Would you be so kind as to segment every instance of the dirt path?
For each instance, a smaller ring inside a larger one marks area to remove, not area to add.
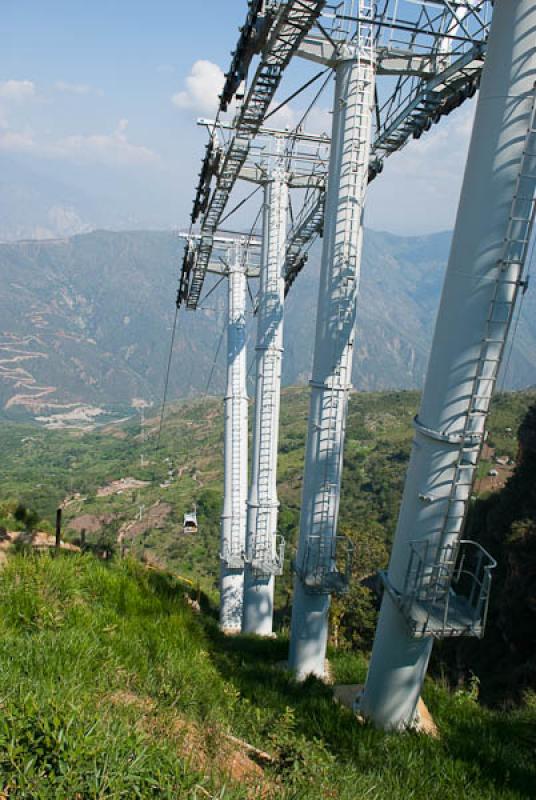
[[[55,537],[43,532],[35,532],[31,533],[12,531],[8,531],[1,534],[0,543],[0,569],[6,563],[10,549],[17,542],[30,546],[37,551],[41,551],[54,548],[55,546]],[[61,549],[73,552],[80,552],[80,548],[70,543],[62,541],[60,545]]]

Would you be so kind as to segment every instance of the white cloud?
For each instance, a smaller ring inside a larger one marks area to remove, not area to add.
[[[55,84],[55,89],[60,92],[77,95],[89,95],[94,94],[99,95],[103,95],[103,91],[99,89],[86,84],[71,83],[64,81],[57,81]]]
[[[36,93],[36,88],[34,82],[27,80],[12,80],[0,81],[0,130],[5,130],[9,128],[8,118],[10,109],[17,105],[34,97]]]
[[[35,86],[34,82],[27,80],[9,80],[0,82],[0,98],[6,101],[18,102],[33,97],[35,94]]]
[[[4,132],[0,132],[0,150],[17,153],[26,152],[32,152],[35,148],[35,143],[30,132],[17,132],[6,129]]]
[[[155,152],[145,146],[132,144],[127,138],[126,133],[128,125],[128,120],[124,119],[119,122],[117,129],[112,135],[96,134],[87,136],[77,135],[66,137],[57,142],[55,146],[59,157],[65,157],[83,161],[93,161],[99,163],[114,165],[147,164],[157,162],[159,158]]]
[[[193,65],[190,73],[184,81],[185,88],[172,96],[172,103],[180,109],[189,110],[203,114],[215,114],[218,107],[218,97],[224,85],[225,77],[222,69],[215,63],[205,60],[198,60]]]
[[[146,146],[131,143],[127,138],[128,121],[123,119],[118,124],[116,131],[112,134],[73,135],[49,142],[36,140],[30,131],[19,132],[11,131],[0,132],[0,150],[12,152],[23,152],[42,158],[71,160],[79,162],[101,164],[115,166],[156,164],[159,160],[158,155]]]

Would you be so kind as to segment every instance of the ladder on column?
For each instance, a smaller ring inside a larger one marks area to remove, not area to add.
[[[536,99],[535,95],[518,176],[512,202],[502,256],[497,265],[498,271],[476,367],[465,421],[446,514],[440,541],[451,533],[461,533],[472,488],[481,447],[484,441],[484,425],[495,388],[519,290],[526,287],[523,276],[535,214],[536,156]]]
[[[232,389],[231,404],[232,445],[231,464],[231,514],[229,552],[223,556],[230,568],[243,568],[244,547],[245,517],[246,512],[245,499],[242,493],[243,480],[242,475],[244,468],[242,461],[242,437],[247,436],[247,429],[244,431],[243,400],[244,389],[243,382],[244,378],[238,357],[232,368],[232,374],[231,385]]]
[[[271,528],[274,517],[273,508],[279,506],[275,496],[274,455],[274,421],[278,375],[278,354],[273,350],[269,350],[265,353],[259,426],[258,499],[255,534],[251,556],[251,566],[258,575],[281,575],[283,569],[284,543],[282,539],[277,543],[276,531]]]
[[[484,579],[470,589],[471,594],[479,597],[478,616],[472,619],[471,624],[458,624],[454,612],[458,597],[452,588],[461,561],[465,556],[461,540],[481,449],[485,439],[485,424],[513,317],[519,290],[527,288],[523,276],[536,210],[536,97],[535,93],[523,152],[516,181],[501,258],[497,264],[497,275],[477,359],[463,428],[458,436],[459,448],[452,470],[453,476],[445,514],[435,549],[424,558],[419,554],[423,567],[417,571],[410,566],[419,562],[410,560],[404,591],[397,601],[409,618],[413,613],[409,598],[416,597],[425,590],[427,597],[433,597],[433,611],[420,624],[420,635],[433,635],[438,637],[467,635],[482,636],[489,602],[490,572],[495,565],[489,554],[485,554],[488,560]],[[436,623],[439,617],[446,619],[447,612],[450,616],[448,625]],[[423,542],[413,542],[415,554]],[[394,590],[386,583],[389,592]]]

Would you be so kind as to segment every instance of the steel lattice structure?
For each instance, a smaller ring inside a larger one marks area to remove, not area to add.
[[[337,49],[345,42],[355,40],[360,20],[357,0],[332,3],[319,0],[252,0],[231,64],[220,100],[220,112],[224,112],[238,93],[238,110],[233,121],[233,134],[223,148],[211,137],[203,160],[192,213],[192,223],[199,223],[200,239],[195,251],[184,252],[177,302],[191,309],[196,309],[211,254],[213,239],[252,143],[275,97],[285,71],[294,56],[300,56],[325,64],[334,63]],[[419,137],[475,93],[478,87],[484,57],[491,10],[491,0],[448,1],[381,0],[377,5],[374,25],[377,79],[369,171],[369,182],[381,172],[384,159],[404,147],[410,139]],[[307,253],[323,225],[323,186],[315,193],[310,193],[288,236],[286,267],[286,291],[307,261]],[[250,82],[247,76],[256,58],[258,63]]]
[[[201,239],[194,258],[184,258],[177,302],[185,302],[189,308],[195,308],[199,299],[213,244],[213,239],[234,185],[248,154],[250,142],[259,129],[277,90],[286,67],[325,4],[324,0],[289,0],[283,3],[265,3],[260,0],[253,0],[221,96],[220,109],[224,111],[236,92],[255,52],[261,51],[261,57],[253,78],[233,123],[234,131],[231,141],[224,152],[215,151],[210,142],[203,163],[192,216],[193,222],[201,214]],[[211,190],[211,179],[216,176],[215,188]]]

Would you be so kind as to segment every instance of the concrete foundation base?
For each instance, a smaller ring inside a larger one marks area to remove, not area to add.
[[[325,659],[324,664],[324,672],[322,676],[315,675],[313,676],[325,684],[330,686],[334,684],[334,678],[332,670],[331,665],[328,659]],[[287,671],[291,671],[288,661],[284,659],[284,661],[277,662],[276,666],[280,669]],[[295,679],[299,682],[301,682],[307,678],[301,679],[294,675]]]
[[[226,636],[236,636],[241,634],[241,632],[240,628],[220,627],[220,631]]]
[[[363,686],[359,684],[339,684],[334,686],[333,691],[333,697],[335,702],[339,703],[354,712],[359,720],[364,723],[365,719],[359,712],[359,701],[363,690]],[[422,698],[420,697],[417,708],[417,716],[414,723],[409,727],[417,732],[426,734],[434,738],[439,738],[439,730]]]

